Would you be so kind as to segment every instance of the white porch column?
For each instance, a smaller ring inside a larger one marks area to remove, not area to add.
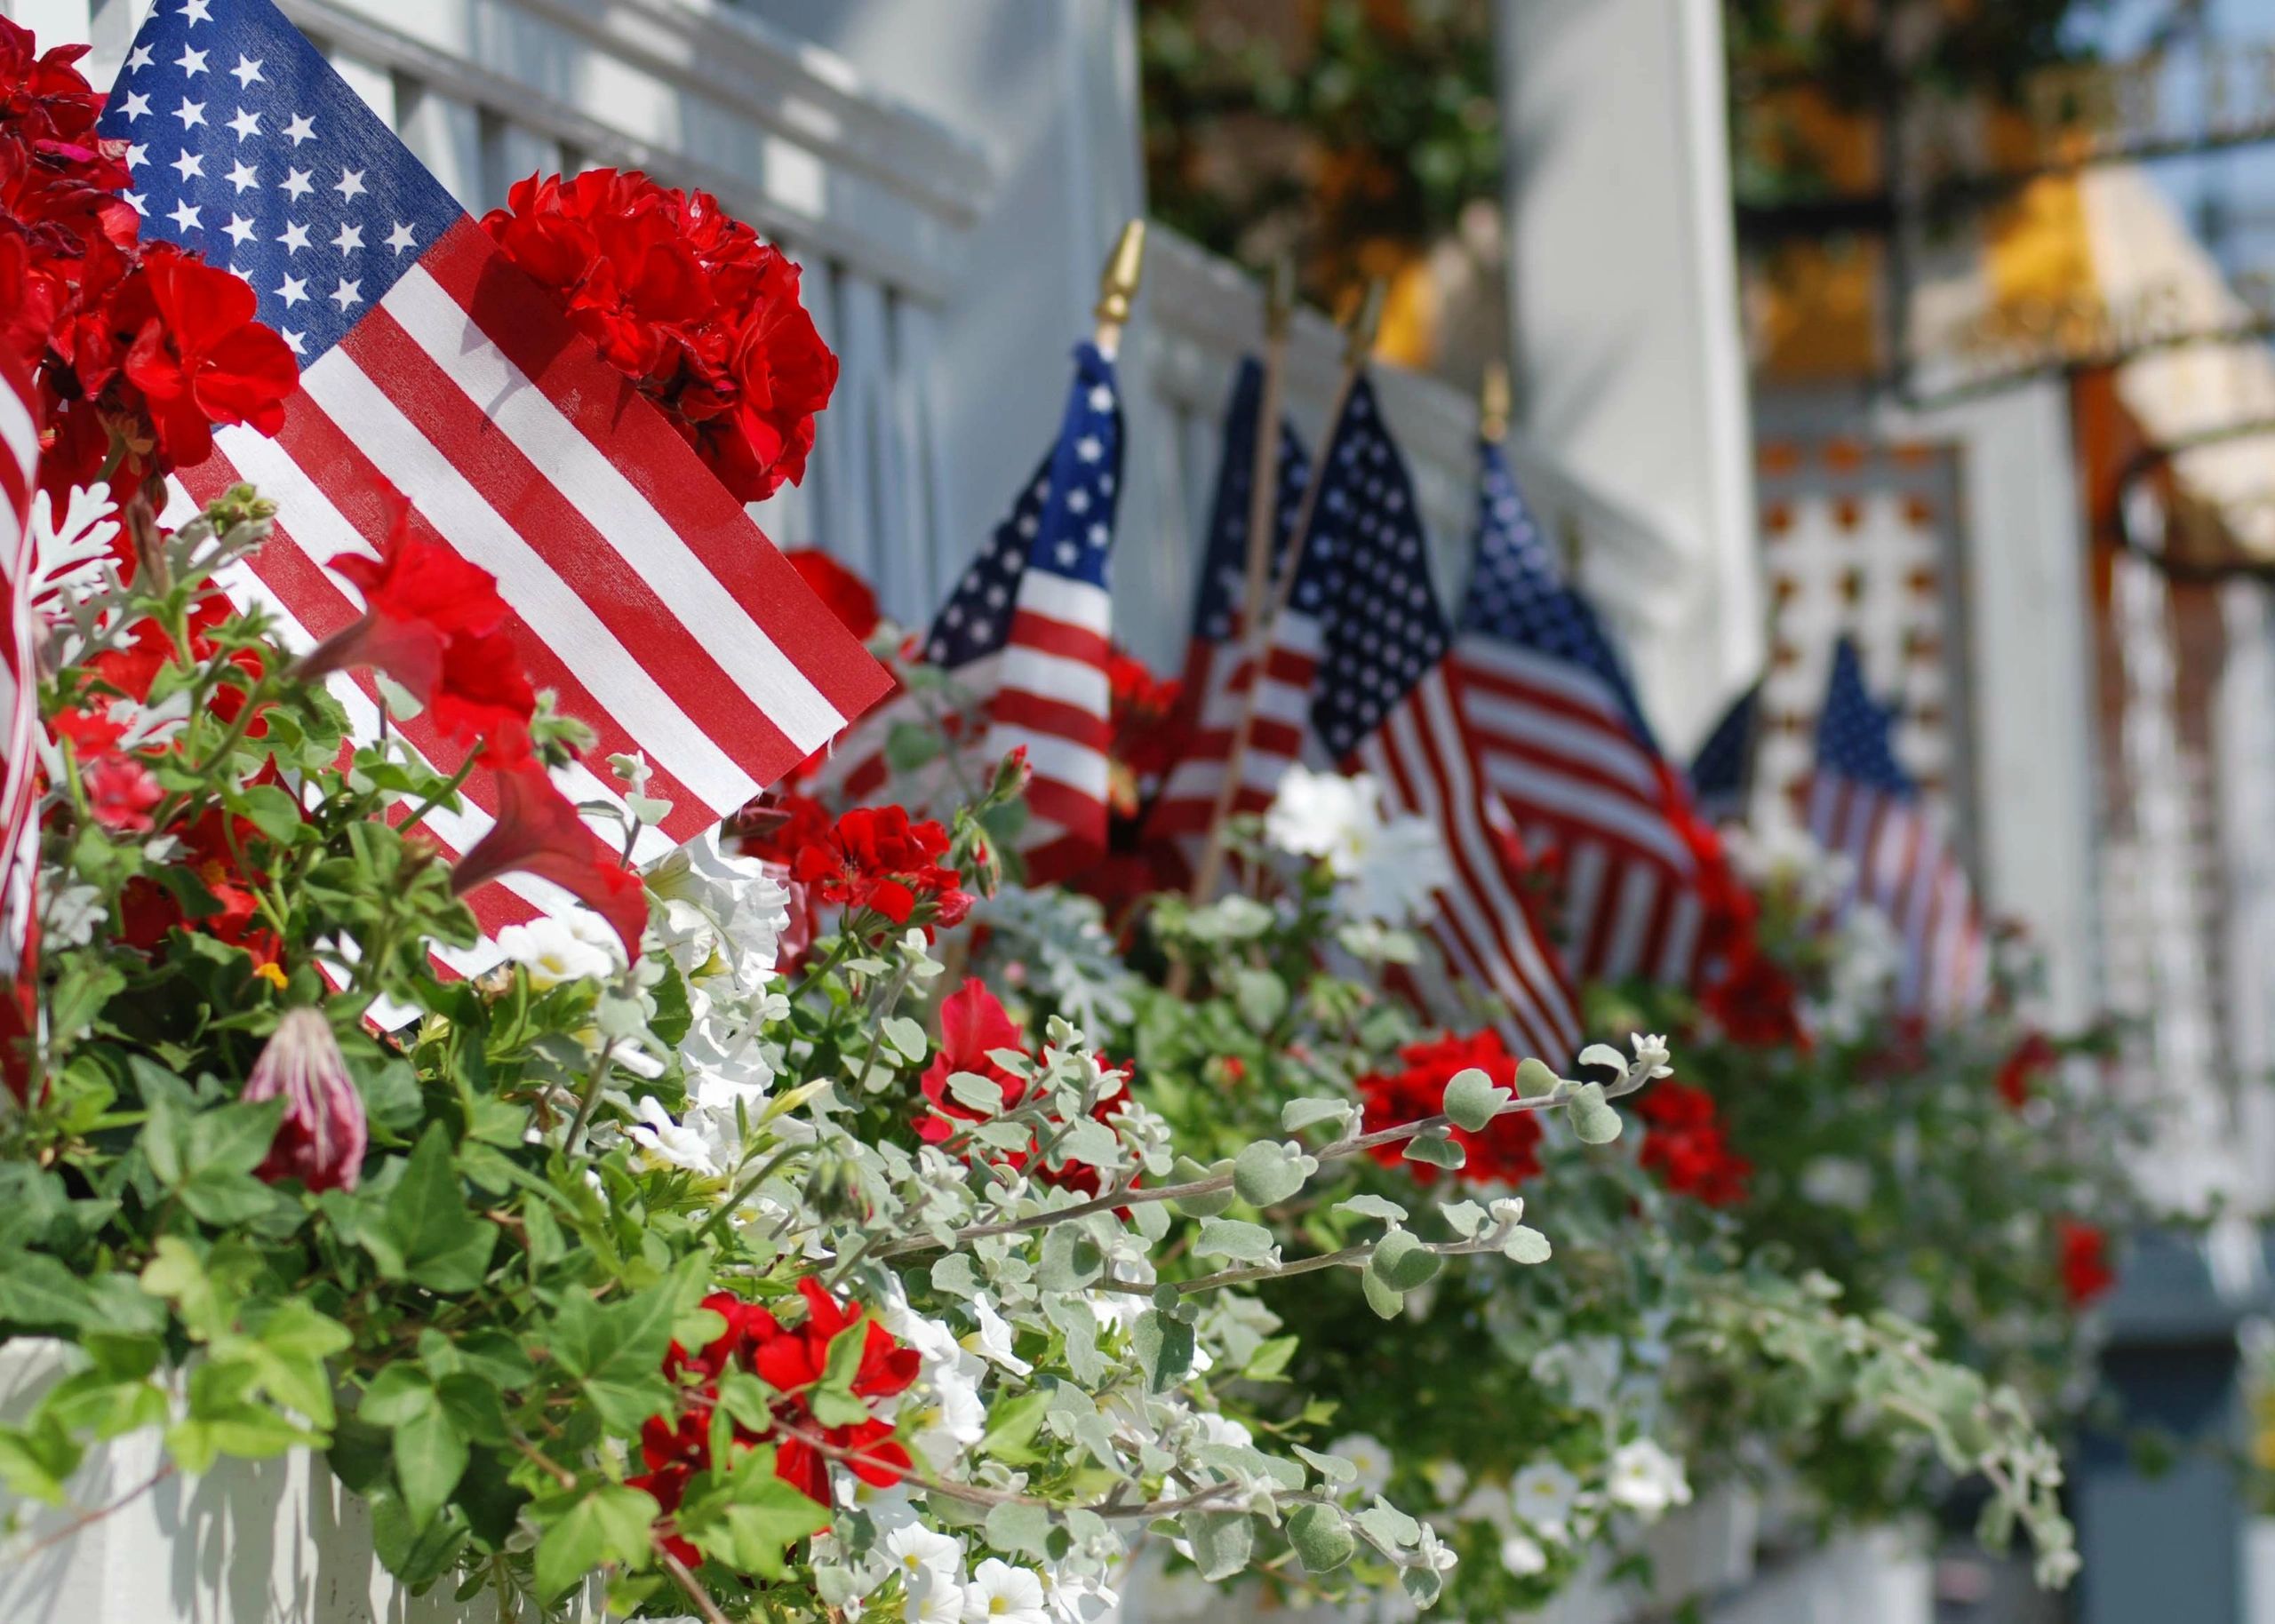
[[[1672,746],[1688,749],[1759,670],[1765,650],[1752,488],[1751,438],[1733,232],[1719,0],[1499,0],[1499,31],[1514,346],[1521,421],[1533,439],[1581,477],[1658,529],[1676,547],[1678,562],[1644,573],[1641,561],[1592,553],[1585,578],[1625,633],[1648,705]]]

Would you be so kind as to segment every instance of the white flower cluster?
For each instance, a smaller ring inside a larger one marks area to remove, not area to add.
[[[1437,832],[1425,818],[1385,814],[1382,788],[1372,776],[1314,773],[1297,764],[1289,767],[1277,796],[1264,817],[1265,839],[1282,852],[1322,861],[1337,882],[1338,905],[1352,919],[1389,925],[1420,924],[1436,909],[1433,895],[1452,881],[1452,868]]]

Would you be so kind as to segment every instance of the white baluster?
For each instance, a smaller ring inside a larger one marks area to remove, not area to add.
[[[481,122],[477,108],[427,85],[407,82],[401,86],[398,108],[401,131],[406,145],[461,205],[471,211],[484,209]]]

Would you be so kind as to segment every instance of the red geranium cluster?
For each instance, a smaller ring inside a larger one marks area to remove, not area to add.
[[[1656,1171],[1669,1190],[1715,1206],[1734,1205],[1744,1198],[1752,1166],[1730,1150],[1712,1096],[1705,1090],[1669,1079],[1651,1084],[1638,1100],[1637,1108],[1648,1130],[1640,1155],[1640,1165]]]
[[[1109,799],[1113,813],[1122,817],[1135,816],[1149,791],[1173,768],[1180,754],[1180,684],[1175,680],[1156,679],[1145,664],[1117,647],[1109,651],[1106,668],[1109,683],[1110,763]]]
[[[124,144],[96,135],[103,102],[75,67],[90,47],[72,44],[39,53],[30,32],[0,18],[0,333],[39,383],[44,432],[40,482],[58,499],[73,486],[98,484],[117,450],[114,475],[121,493],[171,469],[203,463],[211,450],[212,425],[244,423],[274,434],[298,378],[297,362],[281,337],[255,320],[256,294],[245,282],[170,244],[140,243],[136,213],[124,195],[129,182]]]
[[[969,914],[973,898],[962,888],[959,872],[942,864],[951,844],[946,831],[937,820],[912,820],[904,807],[855,808],[832,821],[825,807],[810,797],[786,792],[744,822],[741,848],[749,855],[784,866],[795,884],[809,888],[819,900],[858,911],[872,910],[895,924],[954,927]]]
[[[2000,1097],[2009,1108],[2019,1111],[2028,1103],[2039,1078],[2051,1073],[2061,1059],[2060,1052],[2044,1032],[2032,1031],[2017,1043],[1998,1069],[1995,1086]]]
[[[724,1293],[713,1293],[702,1304],[727,1322],[721,1337],[692,1354],[675,1341],[664,1358],[665,1375],[686,1389],[676,1415],[651,1417],[643,1426],[642,1450],[648,1471],[626,1482],[652,1495],[666,1514],[676,1511],[694,1475],[712,1469],[711,1439],[720,1377],[732,1367],[752,1373],[770,1388],[772,1427],[756,1431],[737,1421],[733,1440],[745,1446],[776,1439],[776,1474],[820,1505],[831,1505],[826,1455],[807,1440],[818,1437],[846,1456],[846,1464],[864,1481],[881,1488],[899,1484],[914,1464],[906,1448],[892,1437],[892,1424],[874,1417],[855,1423],[824,1427],[813,1414],[810,1400],[826,1366],[831,1343],[857,1325],[865,1341],[850,1393],[859,1400],[889,1397],[906,1390],[920,1374],[920,1354],[901,1345],[862,1309],[848,1310],[815,1280],[807,1278],[797,1285],[808,1313],[796,1327],[786,1329],[770,1310]],[[691,1543],[675,1536],[666,1541],[677,1557],[693,1567],[702,1559]]]
[[[1441,1114],[1446,1085],[1459,1071],[1473,1067],[1483,1070],[1497,1087],[1514,1090],[1517,1063],[1497,1033],[1489,1029],[1465,1036],[1449,1035],[1401,1047],[1400,1071],[1363,1075],[1356,1084],[1363,1100],[1363,1128],[1370,1134]],[[1540,1172],[1537,1148],[1542,1132],[1533,1114],[1521,1112],[1499,1116],[1480,1132],[1454,1128],[1451,1136],[1465,1148],[1465,1160],[1459,1175],[1465,1182],[1517,1184]],[[1419,1183],[1433,1183],[1441,1170],[1430,1164],[1405,1159],[1401,1144],[1377,1147],[1370,1154],[1384,1166],[1402,1166]]]
[[[2107,1292],[2116,1282],[2116,1273],[2109,1260],[2107,1238],[2103,1231],[2094,1226],[2066,1218],[2056,1220],[2055,1228],[2064,1292],[2072,1308],[2083,1308]]]
[[[919,1083],[931,1111],[917,1121],[919,1137],[936,1145],[954,1138],[967,1124],[985,1119],[980,1113],[959,1102],[948,1088],[948,1078],[956,1072],[970,1072],[988,1079],[1001,1089],[1003,1112],[1016,1109],[1026,1096],[1026,1082],[994,1060],[994,1050],[1026,1051],[1023,1032],[992,994],[978,983],[968,983],[942,1002],[939,1046]],[[1006,1152],[989,1148],[989,1157],[1017,1172],[1031,1172],[1041,1182],[1093,1197],[1101,1192],[1097,1169],[1082,1163],[1029,1167],[1036,1149],[1032,1138],[1026,1150]],[[1102,1122],[1123,1103],[1122,1090],[1096,1103],[1090,1114]]]
[[[799,300],[800,267],[721,210],[713,195],[664,188],[639,172],[595,168],[571,179],[529,177],[511,187],[507,207],[485,216],[483,225],[506,254],[539,283],[561,294],[569,318],[659,408],[732,493],[745,501],[765,499],[783,483],[801,481],[814,437],[814,415],[827,406],[838,365]]]

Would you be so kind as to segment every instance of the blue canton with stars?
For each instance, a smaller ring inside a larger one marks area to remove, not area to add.
[[[1009,637],[1021,579],[1029,568],[1106,590],[1120,484],[1122,427],[1114,368],[1093,344],[1084,343],[1075,348],[1075,370],[1058,441],[980,554],[971,563],[934,622],[924,648],[930,663],[951,670],[1002,649]]]
[[[1700,812],[1710,818],[1725,819],[1743,816],[1751,772],[1754,730],[1761,697],[1760,683],[1756,683],[1736,699],[1696,752],[1688,773],[1695,800]]]
[[[1567,582],[1517,484],[1502,447],[1488,441],[1481,447],[1481,510],[1477,542],[1460,625],[1465,633],[1481,633],[1582,667],[1608,688],[1636,738],[1656,753],[1656,744],[1616,648],[1592,606]]]
[[[1313,539],[1329,545],[1316,561],[1308,549],[1296,590],[1300,609],[1307,583],[1315,589],[1326,637],[1312,711],[1313,727],[1336,757],[1344,757],[1369,735],[1446,655],[1449,631],[1430,580],[1426,544],[1409,473],[1382,419],[1370,379],[1356,381],[1324,459]]]
[[[131,199],[142,217],[144,235],[174,242],[244,277],[258,293],[259,319],[282,333],[304,368],[339,341],[464,211],[269,0],[160,0],[119,73],[99,129],[130,144]]]
[[[1263,369],[1254,358],[1242,359],[1225,420],[1222,452],[1195,604],[1192,636],[1197,641],[1220,643],[1231,638],[1246,585],[1248,537],[1263,382]],[[1292,426],[1282,421],[1278,460],[1276,519],[1270,569],[1277,576],[1309,475],[1309,457]]]
[[[1872,697],[1865,684],[1860,658],[1853,642],[1844,636],[1836,646],[1825,705],[1818,720],[1816,744],[1818,769],[1906,800],[1917,796],[1917,786],[1896,760],[1893,748],[1893,728],[1901,707],[1882,705]]]

